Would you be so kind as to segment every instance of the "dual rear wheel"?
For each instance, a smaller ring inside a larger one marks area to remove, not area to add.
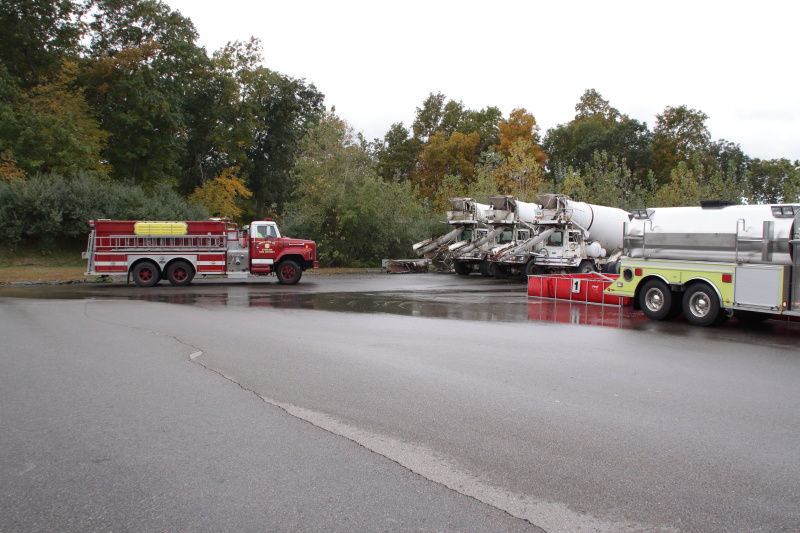
[[[716,292],[707,282],[695,282],[689,285],[683,293],[672,291],[666,283],[658,279],[646,281],[639,294],[639,305],[644,314],[652,320],[672,320],[682,313],[690,324],[700,326],[710,326],[720,324],[729,317],[721,308],[720,300]]]
[[[131,271],[131,275],[135,284],[140,287],[149,287],[158,283],[162,276],[162,272],[157,264],[149,260],[145,260],[136,264]],[[186,286],[191,282],[195,274],[193,266],[188,262],[179,260],[170,263],[166,270],[166,277],[172,286]]]

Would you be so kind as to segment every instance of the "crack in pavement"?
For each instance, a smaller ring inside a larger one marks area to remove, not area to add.
[[[204,353],[200,348],[174,335],[129,325],[113,323],[89,316],[87,307],[90,301],[84,305],[84,313],[88,319],[116,326],[125,327],[172,339],[193,350],[187,357],[189,361],[220,376],[243,390],[252,394],[263,402],[282,410],[289,415],[337,436],[348,439],[356,444],[393,462],[431,482],[441,485],[463,496],[471,498],[530,524],[543,533],[578,533],[582,532],[637,533],[679,533],[677,528],[653,526],[626,521],[606,520],[585,513],[573,511],[564,504],[544,501],[511,492],[480,481],[477,477],[463,470],[428,448],[364,430],[336,419],[326,414],[272,399],[244,386],[233,377],[198,360]]]

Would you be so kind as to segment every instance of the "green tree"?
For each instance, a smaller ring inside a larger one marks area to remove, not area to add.
[[[576,201],[587,202],[592,203],[593,201],[587,186],[581,174],[572,167],[570,166],[563,169],[563,177],[559,186],[556,190],[561,193]]]
[[[654,185],[651,178],[644,180],[637,179],[624,160],[620,161],[614,156],[607,153],[597,151],[594,155],[592,162],[585,165],[582,172],[581,181],[584,185],[580,198],[589,203],[621,208],[627,210],[648,206],[653,194]]]
[[[29,89],[57,75],[66,59],[74,58],[77,53],[85,28],[80,19],[83,9],[82,3],[65,0],[3,0],[0,4],[0,64],[4,64],[10,76],[19,82],[22,89]]]
[[[403,123],[394,123],[384,137],[383,141],[378,141],[376,150],[377,164],[377,173],[386,181],[403,181],[408,180],[422,149],[422,143],[419,139],[412,137],[407,129],[403,127]]]
[[[254,148],[256,132],[259,128],[251,111],[252,104],[249,100],[251,91],[251,78],[261,62],[261,43],[253,38],[246,42],[232,42],[214,53],[205,70],[198,70],[198,79],[192,91],[187,94],[184,107],[186,111],[186,156],[183,164],[182,189],[186,192],[190,192],[203,185],[214,176],[228,168],[238,167],[245,182],[251,167],[248,151]]]
[[[651,166],[651,135],[647,126],[621,113],[593,89],[588,89],[575,107],[576,113],[574,120],[548,130],[542,148],[549,158],[548,169],[554,182],[558,182],[563,169],[570,167],[580,169],[592,164],[597,152],[603,152],[620,161],[625,160],[637,180],[644,181]]]
[[[494,145],[498,144],[500,140],[499,125],[503,119],[501,111],[496,107],[490,106],[478,111],[472,110],[466,110],[463,116],[460,124],[456,130],[465,134],[478,133],[480,137],[480,142],[477,148],[478,153],[484,152]]]
[[[87,220],[105,218],[136,220],[195,220],[207,218],[208,214],[203,208],[192,204],[165,185],[157,186],[152,193],[146,193],[141,187],[80,175],[70,178],[50,174],[34,176],[27,180],[0,181],[0,242],[7,246],[13,247],[25,242],[38,245],[42,251],[55,249],[65,241],[76,242],[85,240],[89,230]]]
[[[249,163],[247,184],[253,193],[255,213],[274,205],[280,213],[297,186],[292,171],[301,147],[301,141],[322,113],[324,97],[313,84],[306,85],[305,81],[291,78],[259,66],[246,86],[249,92],[246,103],[255,126],[252,147],[247,150]]]
[[[437,133],[432,136],[429,142],[423,149],[416,167],[411,176],[411,181],[419,197],[433,203],[434,207],[447,206],[447,193],[442,187],[445,177],[449,175],[457,176],[466,189],[475,179],[475,168],[479,155],[476,150],[480,142],[480,136],[477,132],[467,135],[455,132],[448,136],[442,133]]]
[[[657,181],[662,184],[671,179],[671,172],[681,162],[688,162],[695,153],[707,153],[711,139],[706,123],[709,117],[701,111],[689,108],[685,105],[678,107],[667,107],[664,112],[657,116],[652,142],[653,150],[653,168]]]
[[[500,194],[514,195],[522,201],[531,202],[535,201],[535,196],[540,190],[545,180],[544,171],[538,155],[542,153],[534,146],[529,138],[519,137],[509,148],[509,154],[504,158],[504,162],[494,173],[496,187]]]
[[[416,117],[412,126],[413,136],[426,144],[432,136],[442,129],[441,126],[444,115],[444,108],[446,97],[441,93],[431,94],[425,99],[421,108],[416,108]]]
[[[108,136],[93,117],[80,89],[76,86],[77,68],[74,63],[66,62],[61,73],[50,82],[42,83],[27,90],[16,92],[11,100],[4,105],[0,105],[0,149],[8,151],[16,161],[16,166],[28,174],[45,173],[56,173],[66,176],[73,176],[87,171],[104,176],[109,170],[102,160],[101,151]]]
[[[480,138],[480,143],[476,148],[479,154],[498,142],[498,125],[502,118],[502,114],[497,107],[488,107],[478,111],[465,108],[462,102],[448,101],[442,93],[435,94],[431,93],[420,108],[416,108],[416,117],[412,127],[413,134],[415,138],[426,144],[430,142],[432,136],[438,133],[449,136],[456,132],[466,135],[477,133]]]
[[[611,106],[609,101],[604,99],[594,88],[586,90],[575,107],[576,114],[575,119],[579,121],[595,118],[601,118],[609,122],[618,122],[622,120],[623,116],[617,109]]]
[[[127,180],[131,179],[150,188],[161,182],[176,182],[185,159],[187,123],[185,106],[187,93],[191,92],[196,80],[207,70],[208,59],[203,49],[196,46],[197,32],[190,21],[158,0],[99,0],[93,4],[89,53],[85,62],[84,80],[88,102],[97,110],[103,128],[111,134],[107,149],[102,153],[113,167],[115,178]]]
[[[661,185],[656,192],[653,199],[654,205],[671,207],[676,206],[698,206],[701,200],[710,200],[701,182],[703,169],[702,164],[698,157],[694,157],[690,162],[680,161],[676,167],[671,171],[669,181]]]
[[[506,159],[498,152],[494,148],[481,153],[475,166],[475,176],[472,182],[466,185],[466,190],[463,194],[455,195],[484,200],[489,196],[499,194],[497,186],[496,177],[497,170],[506,163]]]
[[[773,203],[796,202],[800,201],[800,161],[791,161],[785,158],[768,160],[754,159],[746,175],[746,179],[752,192],[752,200],[758,203]]]
[[[198,114],[192,128],[193,133],[189,145],[191,167],[195,170],[189,177],[192,186],[199,186],[210,175],[230,166],[239,166],[248,189],[253,192],[248,211],[252,216],[263,217],[266,212],[280,213],[296,187],[292,171],[303,138],[322,113],[324,96],[313,86],[263,67],[262,48],[260,41],[252,37],[248,42],[232,42],[213,54],[213,73],[204,80],[205,87],[192,104],[194,109],[205,113],[205,120]]]
[[[371,157],[346,123],[331,113],[326,113],[302,143],[301,155],[292,173],[299,184],[294,200],[287,206],[284,227],[286,233],[297,233],[317,241],[321,263],[331,266],[375,266],[382,258],[403,257],[410,251],[411,244],[425,235],[426,221],[422,208],[414,201],[408,182],[386,182],[378,177]]]

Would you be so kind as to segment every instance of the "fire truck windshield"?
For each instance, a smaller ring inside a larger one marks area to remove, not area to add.
[[[258,238],[276,238],[277,234],[276,227],[272,225],[255,225],[255,236]]]

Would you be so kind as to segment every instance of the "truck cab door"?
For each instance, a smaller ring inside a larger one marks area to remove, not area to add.
[[[275,225],[262,222],[253,222],[250,227],[250,250],[251,268],[254,273],[267,273],[272,271],[272,267],[278,257],[279,251],[278,242],[279,234]]]
[[[564,232],[560,230],[556,230],[547,239],[544,244],[543,250],[548,256],[555,257],[563,257]]]

